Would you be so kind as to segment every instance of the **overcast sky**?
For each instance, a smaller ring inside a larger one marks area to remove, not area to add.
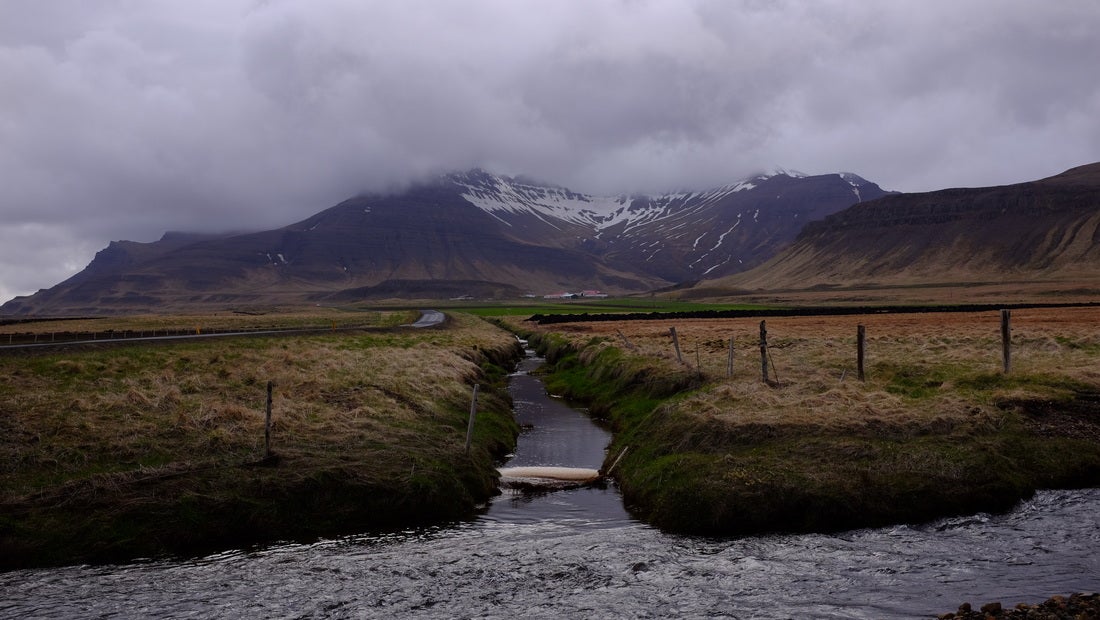
[[[84,267],[111,240],[155,241],[165,230],[265,229],[293,223],[356,193],[394,187],[420,176],[478,166],[507,174],[525,174],[592,193],[705,189],[779,166],[816,174],[849,170],[896,191],[1002,184],[1041,178],[1100,158],[1100,4],[1094,0],[804,0],[552,0],[391,0],[0,0],[0,301],[56,284]]]

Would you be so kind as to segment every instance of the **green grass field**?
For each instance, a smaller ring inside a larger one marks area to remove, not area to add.
[[[639,298],[609,298],[605,299],[583,299],[558,301],[537,299],[529,302],[518,301],[514,303],[446,302],[439,305],[438,309],[451,309],[484,317],[516,316],[540,314],[624,313],[673,312],[684,312],[714,310],[736,310],[765,309],[765,306],[738,304],[715,304],[688,302],[663,299]]]

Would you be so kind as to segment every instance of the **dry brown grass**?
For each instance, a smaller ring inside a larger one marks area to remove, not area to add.
[[[1008,277],[992,280],[979,281],[964,273],[938,273],[935,281],[923,278],[892,277],[890,284],[871,282],[847,282],[834,286],[821,286],[814,288],[774,289],[774,282],[756,282],[747,287],[742,283],[723,281],[702,282],[698,287],[671,294],[668,297],[696,301],[790,306],[841,305],[849,304],[867,305],[950,304],[1091,302],[1096,300],[1100,290],[1096,273],[1065,274],[1062,278],[1045,277],[1040,280],[1026,280]],[[728,279],[736,281],[742,278],[740,274]]]
[[[743,534],[770,531],[819,531],[923,521],[949,515],[1006,509],[1038,488],[1095,484],[1100,467],[1100,421],[1094,393],[1100,391],[1097,309],[1014,311],[1013,372],[1001,372],[1000,313],[788,317],[767,319],[771,365],[779,371],[765,384],[760,373],[759,319],[734,319],[572,323],[530,328],[548,333],[533,339],[545,347],[554,369],[546,381],[561,393],[598,404],[617,430],[612,453],[630,449],[615,473],[625,497],[645,519],[662,528],[704,534]],[[856,331],[863,323],[868,335],[866,383],[856,378]],[[676,360],[669,328],[675,326],[679,337],[684,363]],[[734,376],[725,376],[730,337],[736,353]]]
[[[508,334],[470,317],[458,317],[449,330],[341,334],[271,338],[252,338],[0,357],[0,494],[9,500],[89,476],[125,478],[138,471],[238,465],[263,458],[266,384],[274,381],[273,447],[284,459],[297,460],[303,468],[324,466],[334,460],[374,460],[379,471],[411,468],[425,440],[441,451],[460,451],[466,436],[453,417],[469,400],[469,388],[480,372],[469,351],[475,343],[487,349],[506,349],[515,340]],[[439,426],[451,429],[439,435]]]
[[[163,314],[149,314],[102,318],[32,321],[0,325],[0,336],[11,334],[45,334],[69,332],[91,333],[110,330],[121,331],[154,332],[172,331],[201,332],[215,330],[248,330],[290,328],[312,328],[390,326],[411,322],[418,314],[414,311],[361,311],[316,307],[307,309],[270,310],[247,313],[228,311],[201,313]],[[0,344],[7,343],[0,337]]]
[[[706,387],[671,405],[684,414],[717,420],[748,433],[775,432],[776,427],[833,432],[872,432],[882,434],[964,433],[999,427],[1005,414],[995,404],[1006,399],[1067,397],[1069,392],[1047,382],[1030,382],[1028,377],[1058,377],[1055,383],[1100,386],[1100,308],[1015,310],[1012,315],[1013,351],[1011,380],[997,382],[1001,371],[1000,315],[995,312],[967,313],[883,314],[836,317],[787,317],[766,319],[773,385],[761,382],[758,319],[734,319],[600,322],[559,324],[544,329],[565,335],[579,346],[596,337],[625,350],[624,335],[638,354],[671,365],[677,364],[669,329],[676,326],[685,365],[700,369],[707,381]],[[859,323],[867,327],[866,383],[856,379],[856,328]],[[734,376],[725,376],[730,337],[734,338]],[[972,385],[976,379],[995,384],[990,390],[956,389]]]

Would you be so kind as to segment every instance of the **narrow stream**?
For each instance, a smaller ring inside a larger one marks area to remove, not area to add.
[[[309,545],[274,546],[258,551],[232,551],[195,561],[0,572],[0,618],[256,617],[261,618],[654,618],[677,617],[749,618],[928,618],[955,609],[960,602],[1039,602],[1054,594],[1100,590],[1100,489],[1044,492],[1005,515],[975,515],[920,525],[851,531],[837,535],[783,535],[717,540],[664,534],[630,518],[614,489],[579,489],[536,496],[506,495],[496,498],[482,518],[466,523],[383,536],[356,536]],[[539,360],[528,360],[510,382],[520,422],[534,425],[522,437],[511,465],[600,466],[607,433],[544,392],[539,380],[526,374]]]
[[[518,439],[515,454],[507,463],[508,467],[543,465],[599,469],[604,459],[605,450],[611,439],[610,433],[560,399],[548,395],[541,380],[529,374],[544,362],[528,349],[527,356],[510,378],[508,389],[514,403],[515,417],[523,429]],[[565,522],[577,527],[620,527],[635,523],[624,508],[619,494],[612,488],[582,488],[539,495],[526,494],[505,490],[504,495],[495,499],[483,519],[488,522],[511,523]]]

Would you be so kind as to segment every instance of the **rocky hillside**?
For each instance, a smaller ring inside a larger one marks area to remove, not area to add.
[[[737,273],[758,265],[792,242],[804,225],[846,207],[887,194],[875,184],[850,173],[810,176],[781,169],[703,192],[683,192],[654,196],[590,196],[555,187],[490,175],[481,171],[449,177],[462,188],[462,197],[507,225],[507,233],[532,244],[552,244],[581,250],[623,270],[644,272],[671,284]]]
[[[751,271],[704,284],[709,289],[785,289],[865,284],[901,285],[1001,281],[1016,279],[1084,279],[1100,277],[1100,163],[1078,167],[1056,176],[1037,181],[996,187],[951,189],[925,193],[891,195],[856,205],[806,226],[793,245],[762,266]]]
[[[5,303],[0,314],[74,314],[277,303],[332,303],[384,298],[511,297],[593,289],[614,293],[634,292],[735,273],[760,264],[791,243],[806,223],[886,193],[876,185],[852,174],[808,176],[783,171],[754,177],[708,191],[674,193],[657,196],[592,196],[551,185],[475,171],[444,176],[398,194],[358,196],[287,227],[257,233],[214,236],[171,234],[154,243],[115,242],[100,252],[85,270],[53,288]]]

